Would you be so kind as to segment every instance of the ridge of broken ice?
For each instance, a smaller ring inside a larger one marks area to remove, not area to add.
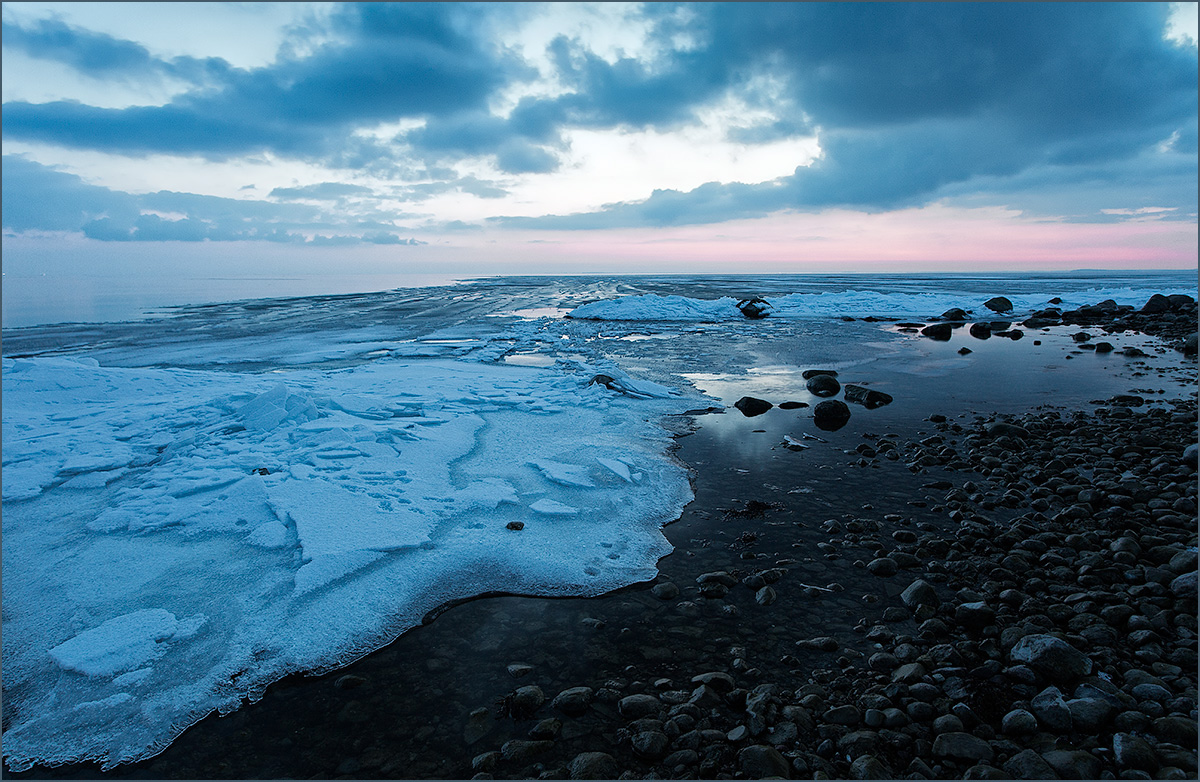
[[[761,293],[772,305],[770,318],[791,318],[868,317],[929,318],[956,307],[974,312],[984,318],[995,315],[982,304],[995,294],[967,293],[908,293],[861,290],[848,290],[839,292],[793,293],[777,296]],[[575,319],[626,321],[668,321],[713,322],[741,320],[745,317],[737,307],[738,299],[727,296],[715,299],[699,299],[675,295],[639,294],[591,302],[569,311],[568,316]],[[1164,289],[1116,288],[1095,288],[1061,294],[1063,309],[1089,305],[1111,298],[1120,304],[1141,307],[1153,293],[1195,295],[1195,288]],[[1048,306],[1045,294],[1006,294],[1013,304],[1015,314],[1025,313]]]
[[[3,359],[3,488],[5,756],[11,770],[92,759],[111,766],[153,755],[211,710],[231,711],[289,672],[331,670],[379,647],[448,601],[492,591],[589,597],[649,578],[670,547],[661,531],[692,497],[684,469],[667,455],[671,440],[657,421],[696,404],[665,387],[609,369],[612,387],[590,382],[598,370],[572,358],[549,370],[443,358],[391,358],[349,368],[261,374],[208,370],[118,368],[70,358]]]

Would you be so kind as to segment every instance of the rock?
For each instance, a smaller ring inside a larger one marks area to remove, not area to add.
[[[1010,312],[1013,308],[1013,303],[1007,298],[1002,296],[998,296],[986,301],[983,305],[994,312],[1001,313]]]
[[[680,592],[677,586],[671,582],[662,582],[654,586],[651,590],[652,594],[657,598],[661,600],[671,600],[678,596]]]
[[[665,754],[669,741],[668,737],[660,731],[643,731],[633,736],[631,742],[634,754],[643,759],[651,761],[659,759]]]
[[[848,385],[844,386],[844,399],[848,402],[862,405],[868,409],[874,409],[891,403],[894,399],[891,395],[878,391],[855,385]]]
[[[768,606],[775,602],[777,595],[776,591],[771,586],[764,586],[755,593],[755,599],[758,604],[764,606]]]
[[[981,629],[990,625],[994,624],[996,616],[995,611],[985,602],[969,602],[960,604],[955,610],[955,622],[961,626],[972,629]]]
[[[1159,764],[1155,751],[1145,740],[1133,734],[1121,732],[1113,735],[1112,743],[1115,761],[1123,769],[1136,769],[1146,771],[1152,774],[1158,770]]]
[[[1072,715],[1061,692],[1055,687],[1048,687],[1033,698],[1031,702],[1031,709],[1041,725],[1048,731],[1059,733],[1068,733],[1072,727]]]
[[[1185,355],[1192,356],[1197,355],[1198,349],[1198,335],[1194,333],[1185,338],[1180,349]]]
[[[851,726],[857,725],[861,720],[861,713],[857,706],[850,704],[830,708],[822,715],[822,719],[826,722],[840,725]]]
[[[1186,717],[1174,716],[1165,716],[1155,720],[1153,724],[1153,733],[1160,739],[1185,747],[1195,747],[1197,744],[1198,730],[1196,721]]]
[[[990,761],[994,755],[993,751],[987,742],[971,734],[963,732],[950,732],[938,735],[933,744],[933,754],[938,757],[947,758],[964,762],[971,762]]]
[[[546,697],[540,687],[533,685],[529,685],[517,689],[511,697],[510,706],[511,712],[516,718],[520,719],[530,716],[545,703]]]
[[[763,745],[754,745],[743,748],[738,754],[738,762],[742,772],[750,779],[762,779],[770,777],[777,777],[785,779],[791,779],[791,764],[777,751],[771,747]]]
[[[1170,583],[1169,588],[1174,595],[1178,598],[1196,600],[1198,587],[1198,575],[1196,571],[1190,573],[1186,573],[1175,578]]]
[[[814,407],[814,422],[817,427],[825,431],[835,431],[841,428],[847,423],[851,416],[849,409],[845,403],[839,400],[825,400]]]
[[[1054,770],[1041,755],[1031,749],[1025,749],[1011,757],[1003,766],[1003,770],[1016,780],[1053,780],[1059,778]]]
[[[921,579],[916,579],[900,595],[902,601],[908,608],[914,610],[923,605],[928,605],[936,608],[941,602],[933,586]]]
[[[1067,700],[1066,705],[1070,713],[1072,725],[1076,730],[1088,733],[1097,733],[1112,718],[1114,707],[1107,701],[1100,698],[1085,697]]]
[[[565,689],[554,698],[551,704],[554,709],[568,716],[574,717],[584,714],[587,710],[594,696],[594,691],[589,687],[582,686]]]
[[[607,780],[616,779],[620,772],[615,759],[607,753],[601,752],[584,752],[575,756],[568,765],[571,780]]]
[[[809,406],[808,403],[796,401],[786,401],[777,406],[781,409],[786,410],[804,408]]]
[[[820,375],[825,375],[836,378],[838,375],[837,371],[824,369],[810,369],[802,371],[802,379],[807,380]]]
[[[856,780],[887,780],[895,778],[890,768],[872,755],[864,754],[855,759],[849,770],[849,778]]]
[[[949,341],[953,333],[953,327],[947,323],[934,323],[922,329],[920,333],[925,336],[937,341]]]
[[[895,560],[887,557],[882,557],[873,560],[867,564],[867,570],[872,574],[879,577],[889,577],[894,575],[898,572],[899,568]]]
[[[773,407],[771,403],[761,399],[745,396],[736,401],[733,405],[747,417],[752,417],[760,415],[764,413]]]
[[[1011,662],[1027,664],[1051,681],[1058,682],[1068,682],[1091,673],[1092,669],[1092,662],[1087,656],[1059,638],[1045,634],[1032,634],[1021,638],[1009,652]]]
[[[521,764],[527,763],[533,758],[553,748],[554,742],[547,740],[513,740],[506,741],[502,746],[500,752],[505,761]]]
[[[469,746],[477,742],[491,731],[494,725],[491,711],[485,707],[481,707],[472,711],[464,728],[464,742]]]
[[[524,529],[524,523],[520,521],[511,521],[506,524],[506,529],[514,531],[520,531]]]
[[[539,721],[529,732],[529,737],[535,739],[554,739],[559,735],[562,729],[562,723],[558,719],[550,717]]]
[[[898,683],[909,684],[921,681],[927,672],[924,666],[920,663],[915,662],[902,665],[892,673],[892,681]]]
[[[831,376],[822,374],[813,377],[806,382],[806,387],[809,392],[819,397],[831,397],[837,394],[841,390],[841,386],[838,380]]]
[[[992,335],[992,330],[988,324],[976,322],[972,324],[969,329],[969,332],[972,337],[982,340],[989,339]]]
[[[1194,443],[1187,446],[1184,450],[1182,456],[1182,463],[1195,466],[1200,456],[1200,445]]]
[[[764,299],[757,297],[741,300],[735,305],[747,319],[761,319],[766,317],[773,306]]]
[[[1015,438],[1027,439],[1031,436],[1025,428],[1016,425],[1003,422],[996,422],[988,426],[986,430],[987,435],[991,437],[998,437],[1005,436]]]
[[[1110,343],[1106,341],[1096,342],[1094,348],[1096,353],[1100,354],[1112,352],[1114,350],[1114,346]]]
[[[1164,295],[1155,293],[1139,311],[1143,314],[1157,314],[1169,311],[1172,307],[1170,300]]]
[[[840,648],[840,644],[835,638],[827,636],[820,636],[796,641],[796,646],[802,648],[830,652],[835,651]]]
[[[476,756],[472,760],[471,767],[474,771],[490,773],[495,770],[502,756],[500,752],[496,751],[489,751]]]
[[[533,666],[525,663],[518,663],[509,664],[506,668],[507,673],[514,678],[521,678],[527,675],[533,671]]]
[[[658,716],[662,708],[662,703],[658,698],[647,694],[635,694],[622,698],[618,703],[618,709],[621,715],[628,719],[635,719]]]
[[[964,346],[960,348],[957,352],[961,355],[968,355],[972,353],[972,350]]]
[[[966,321],[968,317],[968,314],[960,308],[952,308],[942,313],[941,318],[947,321]]]
[[[1014,709],[1004,716],[1002,722],[1002,732],[1007,735],[1018,736],[1030,735],[1038,731],[1038,722],[1036,717],[1028,711],[1023,709]]]
[[[707,685],[714,689],[718,693],[725,694],[731,692],[735,687],[735,680],[729,674],[722,672],[709,672],[693,676],[691,680],[692,684]]]
[[[1088,752],[1080,750],[1053,750],[1043,753],[1042,757],[1054,770],[1061,778],[1068,779],[1094,780],[1098,778],[1102,767],[1100,761]]]

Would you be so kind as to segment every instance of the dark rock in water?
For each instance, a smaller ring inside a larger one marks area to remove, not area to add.
[[[1058,319],[1052,319],[1040,318],[1035,316],[1025,320],[1021,323],[1024,327],[1032,329],[1038,329],[1058,325],[1059,321]],[[998,336],[1002,332],[996,332]]]
[[[949,341],[953,333],[953,329],[951,325],[947,323],[936,323],[923,328],[920,333],[932,339],[940,341]]]
[[[750,779],[761,779],[775,777],[786,779],[790,778],[791,770],[791,765],[779,752],[772,747],[764,745],[755,745],[744,748],[738,755],[738,759],[742,772]]]
[[[969,332],[972,337],[983,340],[989,339],[992,335],[992,331],[990,325],[977,322],[972,324],[969,329]]]
[[[960,308],[952,308],[942,313],[941,318],[948,321],[966,321],[968,317],[968,314]]]
[[[838,374],[835,370],[817,369],[810,369],[802,371],[802,378],[807,380],[820,375],[825,375],[836,378]]]
[[[764,400],[746,396],[739,399],[734,405],[740,411],[747,417],[753,417],[764,413],[773,407],[771,403]]]
[[[1012,341],[1017,341],[1023,338],[1025,334],[1020,330],[1016,329],[1012,329],[1008,331],[995,334],[998,336],[1008,336]]]
[[[1091,335],[1086,332],[1081,331],[1071,335],[1074,342],[1080,343],[1089,341],[1091,339]]]
[[[772,307],[770,303],[763,299],[758,297],[739,301],[736,305],[745,317],[749,319],[761,319],[767,317]]]
[[[990,321],[987,325],[992,332],[996,332],[1009,330],[1011,327],[1011,321]]]
[[[552,700],[552,708],[572,717],[581,715],[587,711],[594,695],[592,688],[588,687],[573,687],[562,691]]]
[[[778,407],[785,410],[792,409],[804,408],[809,406],[808,403],[795,401],[787,401],[780,404]]]
[[[1061,304],[1062,303],[1062,299],[1058,297],[1053,297],[1055,298],[1050,299],[1048,303],[1055,305]]]
[[[814,376],[807,381],[806,386],[809,392],[820,397],[828,397],[836,395],[841,389],[840,383],[832,376],[825,374],[820,374]]]
[[[1145,352],[1138,348],[1130,346],[1120,351],[1122,355],[1129,357],[1144,357],[1148,355]]]
[[[529,685],[517,689],[512,695],[510,701],[510,712],[517,718],[523,718],[531,715],[545,703],[546,697],[540,687],[533,685]]]
[[[989,436],[994,437],[1006,436],[1027,439],[1031,436],[1025,428],[1016,425],[1003,422],[998,422],[992,424],[987,427],[986,431]]]
[[[862,405],[871,410],[891,403],[894,399],[891,395],[878,391],[855,385],[845,385],[844,399],[848,402]]]
[[[851,414],[846,404],[839,400],[827,400],[818,404],[814,409],[814,422],[817,427],[825,431],[835,431],[843,427],[849,421]]]
[[[961,355],[967,355],[973,352],[969,348],[963,347],[956,351]]]
[[[1090,659],[1065,641],[1047,634],[1033,634],[1021,638],[1010,651],[1009,655],[1012,662],[1026,664],[1052,681],[1067,682],[1089,674],[1093,667]]]
[[[1111,398],[1112,404],[1120,406],[1131,407],[1142,407],[1145,403],[1145,399],[1141,396],[1129,394],[1118,394]]]
[[[1013,309],[1013,305],[1011,301],[1005,297],[999,296],[988,300],[983,305],[993,311],[999,313],[1008,312]]]
[[[1096,353],[1101,354],[1111,352],[1114,350],[1114,346],[1110,343],[1106,341],[1096,342],[1094,348]]]
[[[1171,302],[1166,296],[1159,294],[1154,294],[1141,309],[1139,313],[1146,314],[1156,314],[1166,312],[1173,308]]]
[[[668,600],[673,599],[679,595],[679,589],[673,582],[663,582],[655,585],[651,590],[655,597],[661,600]]]
[[[927,323],[921,322],[900,322],[895,324],[897,328],[912,328],[919,329],[925,327]]]
[[[571,780],[597,780],[616,779],[619,773],[619,769],[615,759],[607,753],[599,752],[585,752],[577,755],[568,765]]]

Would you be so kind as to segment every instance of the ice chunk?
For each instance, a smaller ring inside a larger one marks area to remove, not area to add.
[[[179,622],[172,613],[163,609],[142,609],[109,620],[68,640],[49,650],[50,657],[63,669],[77,671],[89,676],[112,676],[141,666],[162,656],[168,650],[165,643],[179,634],[183,637],[193,634],[205,620],[202,616]]]
[[[573,516],[579,514],[579,509],[553,500],[545,499],[541,499],[531,504],[530,508],[537,513],[545,515],[560,516]]]
[[[356,550],[333,554],[318,556],[305,564],[297,571],[295,578],[295,590],[298,595],[309,592],[331,583],[360,569],[382,558],[385,554],[375,551]]]
[[[307,421],[316,418],[319,414],[314,404],[306,397],[290,393],[286,385],[280,383],[269,391],[260,394],[239,409],[238,413],[249,430],[269,431],[287,420]]]
[[[255,527],[246,537],[247,542],[264,548],[278,548],[288,544],[288,528],[279,521],[270,521]]]
[[[600,457],[596,457],[596,461],[626,482],[632,482],[628,465],[621,461]]]
[[[358,550],[384,551],[420,545],[428,541],[432,520],[424,515],[402,507],[391,510],[382,510],[378,499],[351,491],[321,479],[307,481],[283,480],[267,488],[270,501],[282,519],[285,513],[295,524],[306,561],[326,555]]]
[[[589,487],[595,486],[584,467],[574,464],[567,464],[544,459],[531,461],[530,464],[542,472],[545,477],[553,482],[568,486]]]

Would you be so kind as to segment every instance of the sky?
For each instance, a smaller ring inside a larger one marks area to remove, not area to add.
[[[945,271],[1098,268],[1190,268],[1197,260],[1197,16],[1195,3],[701,3],[400,3],[3,3],[3,274],[226,274],[297,269],[315,273],[490,273]]]

